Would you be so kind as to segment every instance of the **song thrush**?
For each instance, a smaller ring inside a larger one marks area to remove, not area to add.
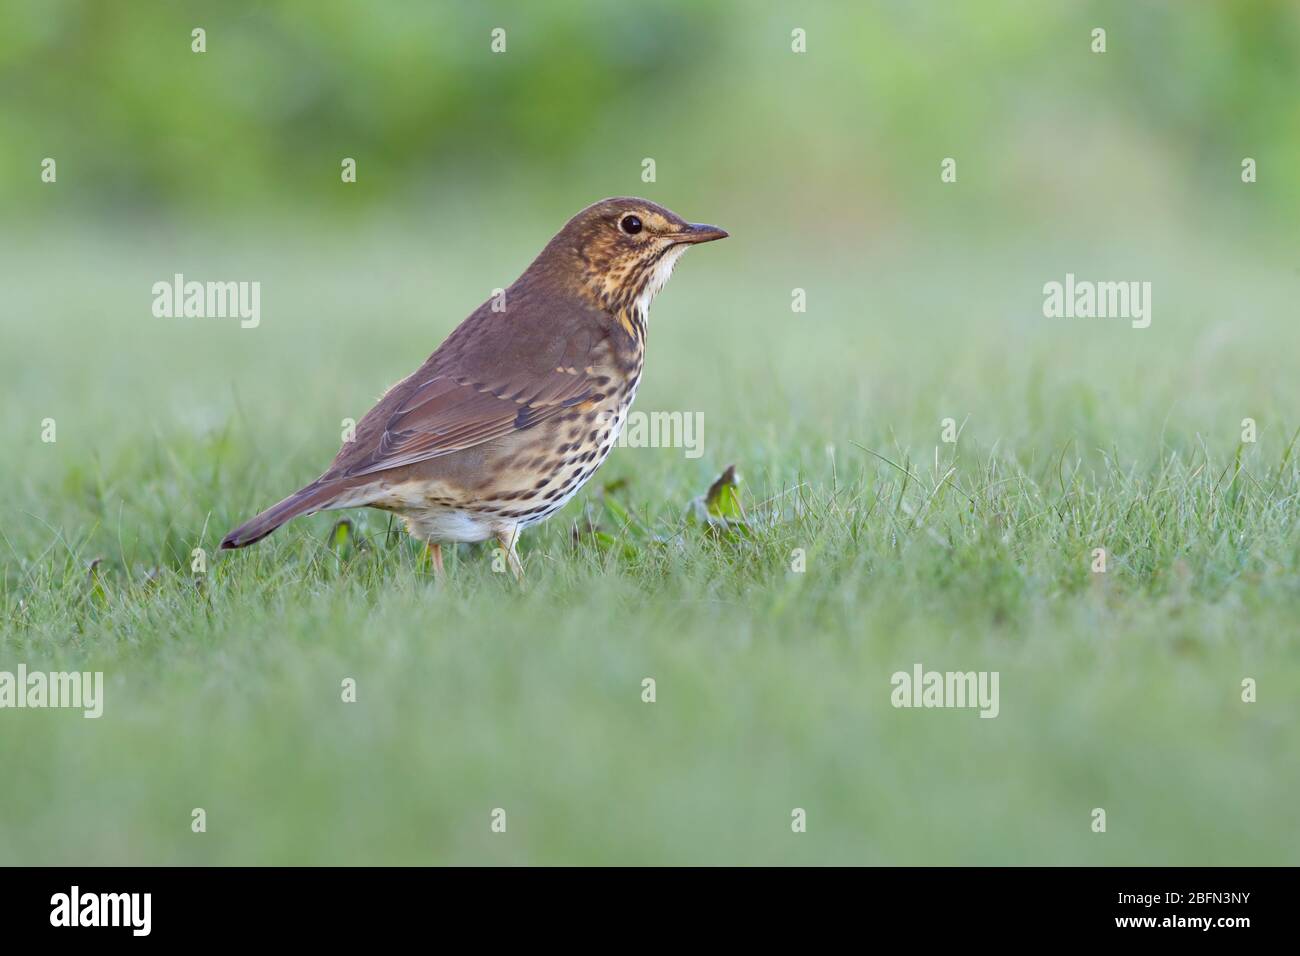
[[[436,573],[443,573],[441,544],[498,539],[517,578],[523,574],[515,546],[520,530],[548,518],[572,498],[606,458],[626,418],[642,373],[648,307],[689,245],[725,238],[729,234],[715,226],[690,223],[644,198],[610,198],[589,206],[571,219],[511,286],[473,311],[416,371],[389,389],[361,421],[323,476],[229,533],[221,547],[236,548],[255,543],[292,518],[324,510],[368,506],[400,515],[414,537],[427,542]]]

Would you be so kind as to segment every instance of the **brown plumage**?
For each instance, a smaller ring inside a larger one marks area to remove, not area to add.
[[[668,210],[641,198],[612,198],[594,204],[573,217],[505,293],[479,306],[416,371],[392,387],[357,425],[354,440],[345,444],[323,476],[226,535],[222,548],[239,548],[256,542],[292,518],[330,509],[367,506],[400,514],[413,536],[428,543],[436,571],[442,573],[441,544],[497,538],[508,555],[513,572],[523,574],[514,548],[519,531],[552,515],[575,494],[607,456],[626,417],[642,373],[648,304],[667,280],[677,259],[690,245],[726,237],[718,227],[688,223]]]

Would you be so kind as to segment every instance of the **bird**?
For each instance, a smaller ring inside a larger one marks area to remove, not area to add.
[[[718,226],[689,222],[659,204],[636,197],[613,197],[596,202],[571,217],[515,282],[477,307],[414,372],[390,387],[359,422],[323,475],[226,534],[221,549],[241,548],[259,542],[289,520],[327,510],[369,507],[400,516],[411,536],[425,544],[437,579],[445,576],[442,545],[496,540],[517,580],[525,576],[516,546],[520,532],[549,518],[573,498],[608,456],[627,417],[643,373],[649,306],[689,247],[728,237]]]

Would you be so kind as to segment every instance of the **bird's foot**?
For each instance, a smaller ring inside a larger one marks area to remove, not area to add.
[[[518,529],[511,529],[496,532],[495,537],[506,557],[507,563],[517,582],[522,584],[524,580],[524,572],[522,563],[517,553],[516,546],[518,535]]]
[[[445,579],[445,570],[441,544],[434,542],[427,542],[427,552],[433,568],[435,579],[440,582]]]

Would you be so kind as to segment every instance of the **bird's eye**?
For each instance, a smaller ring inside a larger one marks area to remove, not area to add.
[[[623,217],[620,221],[620,228],[626,233],[630,235],[635,235],[642,231],[643,224],[640,218],[635,215],[630,214]]]

